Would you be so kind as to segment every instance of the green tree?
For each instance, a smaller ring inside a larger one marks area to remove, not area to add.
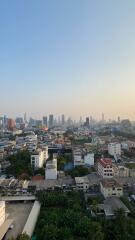
[[[17,240],[30,240],[30,237],[25,233],[20,235],[17,237]]]

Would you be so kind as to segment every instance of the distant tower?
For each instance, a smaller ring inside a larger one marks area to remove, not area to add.
[[[24,122],[26,125],[27,121],[27,116],[25,111],[24,116]]]
[[[118,123],[122,122],[121,121],[120,117],[118,115]]]
[[[104,116],[104,113],[102,113],[102,120],[103,124],[105,120]]]
[[[47,116],[43,116],[43,125],[47,127]]]
[[[8,129],[11,131],[13,131],[15,127],[15,120],[13,119],[8,119]]]
[[[62,114],[61,121],[62,125],[66,124],[65,123],[65,116],[66,115]]]
[[[49,117],[49,127],[53,127],[54,121],[54,119],[53,114],[50,114]]]
[[[81,126],[82,122],[82,117],[80,117],[79,123]]]
[[[3,120],[3,127],[5,128],[7,125],[7,117],[8,116],[4,115]]]
[[[90,124],[89,117],[86,117],[86,127],[89,127]]]

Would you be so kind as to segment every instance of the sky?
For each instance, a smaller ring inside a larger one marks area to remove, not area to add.
[[[52,113],[58,115],[62,113],[75,119],[81,116],[92,116],[100,120],[103,111],[106,118],[128,118],[135,120],[135,0],[32,0],[5,0],[0,2],[0,106],[0,115],[5,114],[12,117],[19,116],[23,116],[24,112],[33,117],[38,118]]]

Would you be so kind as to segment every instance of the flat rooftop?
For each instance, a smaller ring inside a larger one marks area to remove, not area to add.
[[[120,209],[124,209],[125,214],[126,213],[127,213],[131,212],[129,210],[125,205],[119,198],[111,197],[109,199],[108,197],[105,201],[104,199],[104,211],[106,216],[113,216],[116,210]]]
[[[85,177],[75,177],[75,180],[76,184],[85,183],[89,183],[89,180],[87,176],[83,176]]]
[[[102,181],[101,179],[102,186],[106,188],[117,187],[122,187],[122,186],[121,182],[118,181],[114,179],[103,179]]]
[[[10,229],[7,233],[4,240],[8,240],[12,238],[16,239],[18,235],[22,233],[24,227],[29,215],[33,205],[34,204],[30,202],[28,203],[7,203],[6,206],[6,214],[10,220],[11,218],[12,220],[12,224],[14,225],[13,229]]]

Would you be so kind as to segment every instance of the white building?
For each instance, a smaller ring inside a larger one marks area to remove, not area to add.
[[[4,223],[5,219],[5,201],[0,201],[0,226]]]
[[[112,160],[108,158],[103,158],[99,160],[98,163],[98,174],[103,178],[112,178],[114,175],[113,165],[112,164]]]
[[[109,155],[114,156],[121,156],[121,144],[119,143],[109,143],[108,146],[108,151]]]
[[[94,153],[87,153],[84,157],[84,162],[85,164],[90,166],[94,166]]]
[[[31,166],[36,169],[44,167],[43,166],[43,165],[47,159],[48,157],[48,147],[46,147],[46,149],[44,151],[40,150],[38,150],[33,153],[32,152],[31,159]]]
[[[55,179],[53,180],[57,179],[57,159],[54,159],[46,162],[45,177],[46,180],[50,180],[48,179],[52,180]]]
[[[74,167],[79,166],[85,165],[84,164],[84,160],[82,156],[82,153],[80,149],[75,149],[73,152],[74,166]]]
[[[105,198],[111,197],[116,196],[114,197],[119,197],[123,196],[123,188],[121,184],[115,180],[113,179],[105,179],[101,181],[100,184],[100,188],[101,192]]]
[[[87,176],[83,176],[85,177],[75,177],[75,181],[77,190],[81,190],[86,191],[89,187],[89,180]]]

